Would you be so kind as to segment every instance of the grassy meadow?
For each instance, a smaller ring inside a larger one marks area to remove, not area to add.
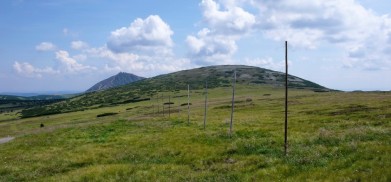
[[[167,104],[162,115],[163,103],[168,102],[168,98],[138,102],[68,113],[22,119],[18,119],[18,113],[4,113],[0,115],[0,138],[9,136],[16,137],[11,141],[0,145],[0,181],[391,181],[391,92],[329,92],[319,93],[303,89],[289,90],[289,125],[288,137],[289,145],[288,156],[284,156],[283,148],[284,138],[284,88],[255,85],[243,85],[239,84],[236,93],[233,133],[231,138],[228,133],[231,108],[231,87],[209,88],[206,130],[203,129],[204,98],[203,90],[191,90],[190,124],[187,119],[187,91],[158,93],[171,97],[170,117]],[[100,117],[96,116],[105,113],[116,113],[115,115]],[[46,127],[40,128],[41,122]]]

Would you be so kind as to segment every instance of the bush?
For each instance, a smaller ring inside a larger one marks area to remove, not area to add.
[[[114,115],[119,114],[117,113],[105,113],[97,115],[97,117],[102,117]]]

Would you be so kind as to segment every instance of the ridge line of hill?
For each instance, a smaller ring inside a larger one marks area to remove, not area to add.
[[[195,90],[204,88],[205,80],[208,80],[208,88],[225,87],[231,87],[233,71],[236,70],[237,74],[237,84],[252,85],[259,85],[272,86],[278,88],[283,88],[285,81],[285,73],[275,71],[258,67],[241,65],[220,65],[218,66],[211,66],[179,71],[167,74],[160,75],[150,78],[144,79],[120,86],[96,92],[88,92],[64,101],[44,106],[28,109],[22,111],[22,117],[30,117],[68,112],[79,111],[87,109],[112,106],[119,104],[138,102],[148,100],[152,97],[161,92],[176,92],[180,90],[187,90],[187,85],[190,84],[191,89]],[[318,92],[332,91],[331,90],[318,84],[292,75],[288,75],[289,84],[287,85],[291,88],[312,90]]]

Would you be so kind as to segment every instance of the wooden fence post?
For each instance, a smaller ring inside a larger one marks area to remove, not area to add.
[[[158,94],[156,95],[157,109],[157,115],[158,115],[160,111],[159,100]]]
[[[236,69],[234,72],[234,79],[232,85],[232,98],[231,113],[230,128],[229,132],[229,136],[232,137],[233,120],[234,108],[235,96],[235,92],[236,76]]]
[[[190,124],[190,88],[188,83],[188,105],[187,103],[188,109],[188,124]]]
[[[153,99],[153,95],[151,93],[150,98],[150,99],[153,111],[152,114],[153,116],[155,113],[155,107]]]
[[[286,40],[285,43],[285,73],[286,71],[285,78],[285,125],[284,142],[284,151],[285,157],[287,154],[288,142],[287,138],[288,130],[288,49],[288,44]]]
[[[169,103],[168,101],[169,109],[169,119],[170,117],[170,107],[171,109],[170,105],[171,107],[170,96],[169,94]]]
[[[203,124],[204,130],[206,128],[206,124],[207,112],[207,97],[208,91],[207,80],[205,83],[205,103],[204,118],[204,126]]]
[[[178,98],[178,117],[180,117],[181,113],[181,101],[179,96]]]
[[[164,100],[164,96],[162,93],[162,103],[163,103],[162,107],[163,117],[165,116],[165,109]]]

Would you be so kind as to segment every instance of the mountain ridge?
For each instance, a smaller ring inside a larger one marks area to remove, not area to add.
[[[101,81],[95,84],[84,92],[93,92],[105,90],[112,88],[113,88],[131,83],[137,81],[144,79],[146,78],[142,77],[129,73],[123,72],[121,72],[117,74]]]
[[[272,86],[276,88],[283,88],[285,84],[285,73],[275,71],[258,67],[241,65],[219,65],[217,66],[211,66],[179,71],[148,78],[125,85],[96,92],[87,92],[70,99],[50,105],[28,109],[22,111],[22,117],[30,117],[68,112],[81,111],[86,109],[90,109],[143,101],[148,100],[157,96],[162,92],[169,92],[174,93],[180,90],[187,90],[188,84],[192,90],[204,89],[206,80],[210,89],[221,87],[230,87],[232,83],[233,74],[235,70],[237,74],[237,84],[248,85],[257,85]],[[317,92],[332,91],[332,90],[315,83],[292,75],[288,75],[288,87],[290,88],[311,90]]]

